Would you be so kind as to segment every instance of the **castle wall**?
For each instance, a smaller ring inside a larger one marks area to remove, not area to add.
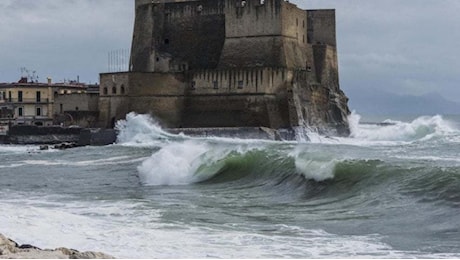
[[[175,128],[216,127],[256,127],[285,128],[304,124],[323,130],[331,127],[342,133],[347,132],[347,99],[339,87],[335,29],[335,10],[302,10],[285,0],[153,0],[137,0],[130,73],[101,74],[101,96],[100,100],[101,122],[113,122],[123,117],[130,111],[153,114],[165,127]]]
[[[266,0],[263,5],[257,0],[250,0],[243,6],[242,1],[226,0],[225,13],[225,28],[226,38],[219,65],[220,69],[239,67],[281,67],[286,63],[283,54],[283,44],[281,22],[282,17],[281,12],[282,0]]]
[[[289,122],[285,120],[288,116],[286,101],[286,84],[292,80],[294,73],[290,70],[282,68],[249,68],[247,69],[209,70],[195,71],[190,77],[190,90],[185,101],[183,116],[183,127],[233,127],[241,126],[252,127],[264,126],[276,129],[289,126]]]
[[[336,46],[336,25],[335,10],[308,10],[307,12],[308,38],[308,42],[312,44],[326,44],[332,46]]]
[[[321,84],[327,85],[337,90],[339,85],[338,68],[338,61],[336,48],[326,45],[314,45],[313,48],[314,57],[316,74],[318,82],[323,83]]]
[[[106,73],[104,74],[100,74],[99,109],[99,121],[98,126],[100,127],[109,128],[113,127],[115,122],[118,120],[125,118],[126,114],[130,112],[128,108],[129,100],[126,98],[129,92],[129,88],[130,86],[129,81],[130,73]]]
[[[197,71],[191,74],[191,78],[189,95],[205,95],[209,94],[213,95],[248,94],[275,94],[281,91],[283,91],[284,83],[292,80],[292,73],[290,70],[283,68],[249,68],[247,69],[210,70],[203,70]]]
[[[286,2],[282,5],[282,34],[286,37],[293,39],[295,39],[298,44],[303,45],[307,45],[307,11],[300,9],[294,4]]]
[[[131,50],[130,67],[130,71],[141,72],[152,71],[154,70],[154,66],[155,52],[151,50],[154,42],[152,33],[154,28],[153,9],[153,4],[143,4],[143,1],[136,1],[135,20],[134,24],[132,45]]]

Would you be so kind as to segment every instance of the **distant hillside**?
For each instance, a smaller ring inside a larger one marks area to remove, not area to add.
[[[447,100],[438,94],[437,93],[433,93],[420,96],[400,95],[393,94],[382,91],[375,91],[363,90],[365,91],[347,93],[350,100],[349,104],[351,109],[363,114],[380,115],[413,115],[452,114],[460,114],[460,103]]]

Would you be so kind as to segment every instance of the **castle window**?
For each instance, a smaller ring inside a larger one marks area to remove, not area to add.
[[[303,20],[303,28],[305,28],[305,20]]]
[[[107,95],[108,94],[108,90],[107,87],[104,87],[103,92],[104,95]]]
[[[192,81],[191,84],[191,89],[194,90],[196,89],[196,81]]]
[[[157,57],[156,60],[158,62],[161,60]]]
[[[165,39],[164,42],[166,45],[169,45],[170,41],[169,39]]]
[[[18,107],[18,116],[22,117],[23,115],[23,108],[22,107]]]
[[[213,81],[213,87],[214,89],[218,89],[218,81]]]
[[[36,107],[36,116],[41,116],[42,114],[42,112],[41,107]]]
[[[123,84],[121,87],[121,94],[124,95],[125,93],[125,88]]]
[[[296,26],[300,25],[299,24],[298,18],[296,18]]]
[[[238,89],[243,89],[244,83],[244,82],[245,81],[241,80],[239,81],[238,82]]]
[[[117,94],[117,90],[115,86],[112,88],[112,94]]]

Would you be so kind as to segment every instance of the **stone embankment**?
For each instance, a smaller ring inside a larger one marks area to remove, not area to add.
[[[64,248],[59,248],[51,250],[49,249],[41,249],[34,246],[28,245],[20,245],[13,241],[0,234],[0,259],[114,259],[114,257],[103,253],[95,252],[80,252],[76,250],[72,249]]]
[[[0,144],[38,145],[51,145],[72,144],[76,144],[73,146],[83,146],[92,145],[99,146],[112,144],[116,141],[117,133],[115,129],[93,129],[74,127],[76,128],[69,128],[56,126],[46,127],[19,125],[17,126],[13,126],[9,129],[8,134],[4,136],[0,136]]]

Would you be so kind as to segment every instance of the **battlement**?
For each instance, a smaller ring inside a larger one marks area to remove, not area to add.
[[[293,77],[293,71],[286,68],[272,68],[267,67],[263,68],[232,69],[214,70],[200,70],[191,72],[189,91],[190,95],[204,95],[208,94],[213,95],[217,94],[228,95],[232,94],[236,95],[247,94],[275,94],[284,83],[292,81]]]

